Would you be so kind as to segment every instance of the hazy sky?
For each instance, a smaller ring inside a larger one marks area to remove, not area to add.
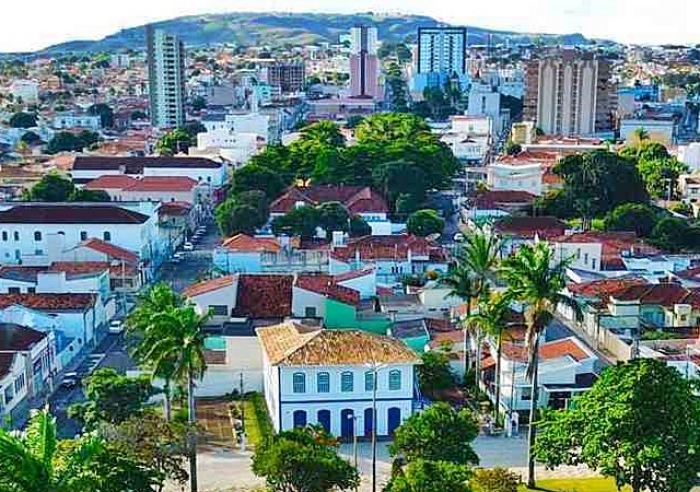
[[[36,0],[29,2],[3,0],[0,15],[4,22],[0,31],[0,52],[33,50],[64,41],[79,39],[98,39],[124,28],[183,15],[240,11],[321,12],[399,12],[425,14],[452,23],[531,32],[564,33],[581,32],[585,35],[638,43],[685,42],[700,43],[700,29],[697,25],[700,14],[700,0],[533,0],[529,1],[517,0],[345,0],[340,2],[324,0],[122,0],[111,1],[91,0]]]

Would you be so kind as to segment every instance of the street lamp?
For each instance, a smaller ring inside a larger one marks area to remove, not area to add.
[[[364,366],[368,367],[372,374],[372,434],[371,438],[372,458],[372,467],[371,471],[372,475],[372,492],[376,492],[376,452],[377,416],[376,401],[377,395],[378,371],[386,366],[386,364],[379,364],[374,361]]]
[[[357,424],[358,416],[353,413],[347,416],[348,419],[353,421],[353,447],[354,465],[357,470],[358,464],[358,447],[357,428]]]

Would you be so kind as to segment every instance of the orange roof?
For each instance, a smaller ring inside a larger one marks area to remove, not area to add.
[[[197,181],[191,178],[184,176],[149,176],[135,181],[129,186],[124,188],[125,191],[142,192],[189,192],[197,185]]]
[[[500,157],[497,161],[497,163],[516,165],[520,164],[527,165],[537,163],[551,163],[556,162],[559,157],[557,153],[553,152],[526,150],[516,155],[507,155]]]
[[[225,239],[221,246],[232,251],[251,252],[267,252],[276,253],[280,251],[281,247],[275,239],[253,237],[243,234],[238,234],[238,235]]]
[[[128,250],[97,238],[90,238],[78,245],[78,247],[86,247],[104,254],[113,259],[122,260],[128,263],[137,263],[139,259],[138,255]]]
[[[94,190],[117,189],[121,190],[134,184],[137,180],[131,176],[125,175],[103,175],[85,184],[83,188],[90,190]]]
[[[225,287],[231,286],[236,278],[232,275],[229,275],[200,282],[189,286],[183,293],[185,297],[195,297],[207,293],[212,292]]]
[[[542,344],[539,349],[540,358],[543,360],[551,360],[569,356],[577,362],[582,361],[591,357],[575,340],[574,338],[567,338]],[[525,345],[518,345],[506,342],[502,345],[503,351],[503,357],[510,360],[515,360],[519,362],[526,362],[528,359],[528,353]]]
[[[48,272],[64,272],[67,274],[81,274],[100,273],[110,269],[110,262],[88,261],[55,261],[47,269]]]

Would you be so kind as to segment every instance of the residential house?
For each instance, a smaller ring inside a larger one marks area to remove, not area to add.
[[[527,191],[517,190],[476,190],[469,198],[466,208],[462,213],[464,222],[471,227],[478,227],[491,222],[496,219],[514,214],[523,214],[532,208],[537,196]]]
[[[85,183],[84,188],[91,190],[102,190],[108,193],[113,201],[145,201],[166,203],[171,202],[183,202],[196,205],[209,200],[204,196],[199,197],[198,188],[198,182],[187,176],[151,176],[138,179],[125,175],[106,175]]]
[[[679,176],[678,185],[683,201],[687,203],[696,203],[700,197],[700,176],[694,175],[683,174]]]
[[[110,267],[110,282],[112,290],[137,291],[152,278],[154,273],[152,265],[148,260],[142,261],[137,254],[132,251],[122,248],[112,243],[93,237],[81,242],[74,247],[64,250],[61,256],[63,261],[72,262],[89,262],[108,263]]]
[[[488,176],[488,185],[490,190],[508,190],[525,191],[539,196],[543,195],[551,183],[545,182],[545,175],[551,174],[551,170],[559,159],[559,154],[547,152],[524,151],[518,154],[502,156],[487,166]]]
[[[68,113],[64,113],[58,115],[54,118],[51,127],[57,130],[76,129],[84,129],[98,132],[102,127],[101,116],[81,115]]]
[[[333,248],[330,254],[329,274],[334,275],[346,273],[351,271],[372,268],[376,269],[377,283],[389,285],[399,285],[405,275],[419,275],[431,271],[447,271],[448,263],[448,256],[445,250],[439,245],[426,239],[410,235],[392,235],[390,236],[368,236],[350,239],[347,243]]]
[[[389,235],[393,233],[392,224],[388,217],[389,209],[387,202],[383,197],[369,187],[353,186],[329,186],[291,187],[270,204],[270,212],[271,220],[287,213],[296,208],[303,206],[315,206],[330,202],[338,202],[342,204],[351,216],[360,216],[372,227],[372,235]]]
[[[323,330],[288,322],[284,324],[257,329],[263,350],[264,393],[274,430],[281,431],[312,424],[322,425],[329,433],[348,440],[355,435],[369,437],[375,428],[378,436],[392,435],[401,424],[415,412],[415,366],[421,362],[418,356],[405,345],[396,339],[354,330],[341,331]],[[373,417],[372,400],[376,394],[376,426]]]
[[[491,230],[502,240],[501,249],[502,256],[508,256],[514,253],[522,244],[532,243],[535,239],[546,240],[563,236],[567,230],[567,224],[555,217],[543,216],[536,217],[522,216],[508,216],[496,220],[493,224]]]

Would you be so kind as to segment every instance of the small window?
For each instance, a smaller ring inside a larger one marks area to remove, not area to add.
[[[680,316],[680,320],[683,322],[687,321],[687,315],[684,314]]]
[[[577,248],[576,256],[578,260],[579,259],[581,258],[581,248]]]
[[[80,234],[80,240],[83,241],[87,240],[88,239],[88,235],[87,231],[81,231]]]
[[[525,387],[523,388],[522,389],[522,398],[520,398],[524,401],[530,401],[532,398],[532,388],[530,387]]]
[[[393,370],[389,372],[389,391],[397,391],[401,389],[401,371],[397,370]]]
[[[305,373],[293,373],[293,393],[305,393]]]
[[[341,374],[341,392],[352,392],[354,389],[354,376],[352,372],[346,371]]]
[[[28,287],[27,289],[27,293],[33,294],[36,293],[36,288],[34,287]]]
[[[226,316],[230,313],[229,312],[228,306],[224,305],[210,305],[209,308],[210,313],[215,316]]]
[[[104,231],[103,236],[103,240],[108,242],[111,241],[111,233],[108,231]]]
[[[596,260],[594,257],[591,261],[591,265],[592,269],[596,270]]]
[[[6,231],[2,231],[2,241],[8,241],[8,232]]]
[[[20,240],[20,236],[18,231],[14,231],[13,235],[14,237],[14,241],[18,241]]]
[[[585,253],[584,256],[584,264],[586,264],[587,266],[589,258],[589,254],[587,253]]]
[[[38,256],[43,256],[44,253],[42,249],[36,249],[35,251],[35,255]]]
[[[327,372],[322,372],[317,375],[317,393],[330,393],[330,374]]]
[[[25,387],[25,378],[24,374],[21,374],[14,382],[15,394],[17,394],[21,392]]]
[[[8,293],[11,294],[20,294],[21,292],[20,288],[18,287],[9,287],[8,289]]]
[[[365,374],[365,391],[373,391],[374,389],[374,373],[371,371],[367,371]]]
[[[317,312],[315,307],[305,307],[305,317],[308,318],[314,318],[317,316]]]
[[[39,231],[35,231],[34,234],[34,240],[37,241],[41,241],[42,239],[42,233]]]
[[[11,385],[7,387],[6,388],[4,392],[4,396],[6,404],[8,404],[12,401],[14,397],[14,393],[12,385]]]

